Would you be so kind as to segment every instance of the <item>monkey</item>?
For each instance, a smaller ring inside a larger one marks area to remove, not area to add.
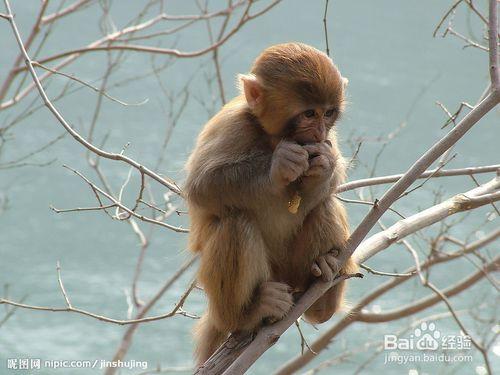
[[[256,59],[249,74],[239,75],[240,94],[222,108],[202,129],[186,165],[187,174],[184,188],[190,219],[189,249],[200,254],[200,263],[197,277],[208,298],[208,307],[195,329],[195,356],[198,365],[204,363],[233,331],[254,331],[267,321],[275,321],[283,318],[294,305],[294,293],[303,292],[319,277],[330,282],[335,273],[355,273],[357,268],[351,257],[342,268],[337,258],[345,249],[349,228],[345,209],[334,195],[336,187],[346,179],[346,164],[338,147],[334,127],[344,108],[344,93],[346,82],[333,62],[326,54],[308,45],[296,42],[275,45],[264,50]],[[305,319],[314,324],[324,323],[342,307],[345,285],[343,280],[331,288],[304,313]]]

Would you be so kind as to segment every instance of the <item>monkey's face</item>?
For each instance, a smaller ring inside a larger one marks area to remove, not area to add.
[[[339,113],[339,109],[332,106],[328,106],[326,107],[318,107],[305,110],[291,120],[287,127],[288,133],[287,138],[293,139],[295,141],[300,144],[322,142],[326,140],[329,131],[335,123]]]
[[[346,82],[333,62],[326,54],[310,46],[299,43],[286,43],[269,47],[255,61],[250,75],[242,76],[243,89],[245,97],[252,114],[256,116],[266,133],[272,136],[285,136],[290,138],[290,133],[298,143],[319,142],[325,139],[328,131],[335,121],[337,113],[342,111],[344,100],[344,87]]]

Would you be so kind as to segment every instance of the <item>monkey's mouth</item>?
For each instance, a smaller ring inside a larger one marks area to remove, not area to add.
[[[297,142],[300,146],[313,145],[318,142],[308,141],[297,141]]]
[[[304,146],[306,145],[318,143],[319,142],[311,142],[301,141],[297,141],[297,144],[301,145],[299,146]],[[323,142],[327,144],[328,146],[332,147],[332,143],[329,139],[325,139],[325,140],[321,142]]]

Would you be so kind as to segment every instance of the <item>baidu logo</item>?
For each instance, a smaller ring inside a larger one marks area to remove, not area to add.
[[[440,339],[441,335],[440,331],[437,330],[434,323],[426,324],[428,323],[424,322],[420,324],[420,328],[415,328],[414,335],[417,340],[416,343],[416,348],[419,350],[437,350],[439,346],[439,342],[438,339]]]
[[[433,323],[422,322],[408,338],[399,338],[395,335],[389,334],[384,336],[384,348],[390,350],[398,349],[401,350],[436,350],[439,348],[440,344],[441,333],[436,329],[436,325]]]
[[[410,336],[406,338],[397,337],[397,335],[389,334],[384,335],[384,349],[389,350],[410,350],[433,351],[440,349],[453,350],[459,350],[470,349],[471,342],[470,337],[462,334],[458,335],[442,335],[441,333],[436,327],[436,323],[421,322]]]

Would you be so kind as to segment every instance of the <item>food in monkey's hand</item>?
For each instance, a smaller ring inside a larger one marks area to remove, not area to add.
[[[293,306],[293,291],[305,291],[319,276],[329,282],[337,272],[352,273],[358,269],[350,258],[341,268],[337,258],[344,249],[349,233],[345,208],[334,196],[335,189],[345,178],[345,163],[338,148],[334,127],[343,109],[345,81],[328,55],[302,43],[288,43],[269,47],[257,58],[249,74],[239,76],[242,93],[223,107],[203,128],[187,164],[187,178],[184,191],[190,215],[189,247],[201,256],[198,278],[208,297],[208,308],[196,328],[196,357],[199,364],[205,362],[232,331],[254,331],[264,322],[282,319]],[[342,305],[345,286],[344,280],[332,287],[305,312],[304,317],[312,323],[325,323]]]

